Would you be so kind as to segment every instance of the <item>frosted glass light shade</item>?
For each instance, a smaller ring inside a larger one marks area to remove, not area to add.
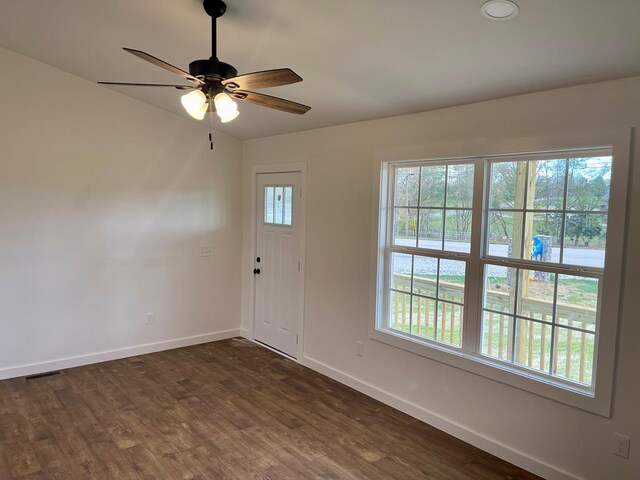
[[[238,108],[236,103],[232,100],[230,96],[223,92],[215,96],[214,100],[216,111],[222,122],[222,123],[226,123],[234,119],[238,116]]]
[[[202,120],[203,119],[208,107],[206,95],[202,91],[198,90],[195,90],[191,92],[182,96],[181,98],[181,102],[183,106],[189,115],[198,120]]]
[[[239,113],[237,110],[232,113],[224,117],[220,116],[221,122],[222,123],[227,123],[233,120],[238,117]]]

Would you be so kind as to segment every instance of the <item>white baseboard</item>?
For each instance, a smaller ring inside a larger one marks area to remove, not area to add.
[[[544,478],[550,480],[582,480],[581,478],[543,461],[486,436],[479,432],[470,429],[452,420],[384,390],[307,356],[300,358],[301,364],[382,402],[472,445]]]
[[[118,359],[151,353],[232,338],[241,335],[240,328],[175,339],[94,353],[17,366],[0,369],[0,380],[37,374],[51,371],[70,368]]]

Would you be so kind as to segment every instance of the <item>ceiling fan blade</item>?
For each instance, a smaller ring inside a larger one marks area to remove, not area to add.
[[[249,91],[240,90],[236,90],[228,93],[230,96],[235,99],[278,110],[289,113],[292,113],[301,115],[309,111],[311,107],[298,103],[280,98]]]
[[[242,75],[224,80],[222,84],[230,90],[238,90],[257,89],[273,87],[295,83],[302,81],[302,78],[289,68],[278,69],[256,72]]]
[[[123,47],[123,50],[136,56],[157,66],[173,73],[193,83],[198,84],[204,84],[203,81],[193,76],[187,72],[176,67],[145,52],[138,50]]]
[[[152,87],[171,87],[182,90],[191,89],[197,88],[195,86],[187,85],[160,84],[139,83],[121,82],[105,82],[99,81],[98,84],[106,85],[125,86],[129,86]]]

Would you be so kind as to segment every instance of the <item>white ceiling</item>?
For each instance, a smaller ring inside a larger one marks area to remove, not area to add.
[[[241,103],[239,118],[227,125],[215,124],[216,129],[246,139],[426,110],[550,88],[628,76],[640,75],[640,0],[517,0],[521,12],[510,22],[489,21],[480,13],[481,0],[229,0],[227,14],[219,20],[219,58],[234,65],[241,73],[290,66],[305,79],[303,83],[275,88],[265,92],[310,105],[314,108],[302,117]],[[0,0],[0,45],[93,81],[176,82],[179,78],[120,50],[124,46],[143,50],[186,70],[191,60],[210,56],[210,19],[196,0]],[[179,102],[180,92],[174,89],[117,88],[122,93],[186,117]]]

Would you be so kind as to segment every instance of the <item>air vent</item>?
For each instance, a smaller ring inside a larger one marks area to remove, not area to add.
[[[31,380],[46,377],[57,375],[61,374],[61,371],[50,371],[52,372],[48,372],[37,374],[27,376],[23,377],[27,380]]]

